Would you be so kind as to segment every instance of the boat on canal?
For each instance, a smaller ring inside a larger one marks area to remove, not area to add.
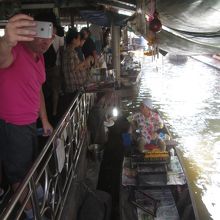
[[[196,219],[196,213],[197,211],[193,204],[188,185],[187,178],[182,167],[178,153],[177,148],[178,143],[174,139],[166,141],[167,151],[155,150],[151,150],[145,153],[136,152],[124,157],[122,168],[122,177],[120,194],[121,196],[121,219],[125,220],[134,219],[140,220],[151,219],[189,219],[191,220]]]
[[[123,220],[137,219],[135,220],[154,219],[191,219],[189,220],[198,219],[197,211],[192,197],[188,183],[187,176],[181,163],[181,159],[178,150],[178,143],[173,137],[166,125],[157,132],[159,136],[166,146],[166,150],[160,150],[159,146],[155,145],[145,145],[146,150],[141,153],[138,149],[138,143],[133,139],[129,144],[125,139],[135,136],[130,133],[130,124],[125,116],[121,115],[115,122],[113,126],[109,128],[109,139],[107,142],[101,169],[100,180],[101,189],[106,190],[111,193],[113,200],[113,210],[117,210],[119,205],[120,219]],[[109,186],[110,177],[116,189]],[[124,140],[122,142],[119,137]],[[106,183],[103,179],[107,179]],[[118,203],[117,198],[120,202]]]

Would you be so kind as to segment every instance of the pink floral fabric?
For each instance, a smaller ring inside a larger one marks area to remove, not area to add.
[[[161,118],[158,113],[151,111],[150,116],[151,117],[145,118],[145,116],[141,113],[136,113],[132,115],[132,121],[136,122],[137,126],[138,129],[140,130],[141,138],[144,138],[146,142],[146,144],[149,144],[153,138],[154,133],[163,125],[163,122]]]

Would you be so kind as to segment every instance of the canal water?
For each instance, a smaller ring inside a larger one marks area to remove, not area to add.
[[[178,147],[188,179],[189,184],[198,209],[199,219],[204,220],[212,219],[219,220],[220,206],[220,70],[215,69],[192,58],[188,57],[187,61],[182,63],[178,61],[173,64],[167,56],[154,61],[149,57],[143,57],[142,68],[142,77],[139,86],[133,90],[131,96],[123,99],[123,105],[127,112],[131,112],[137,109],[143,98],[148,97],[152,99],[154,107],[160,111],[173,134],[177,139],[179,143]]]

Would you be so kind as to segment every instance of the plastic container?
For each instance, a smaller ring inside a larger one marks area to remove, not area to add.
[[[159,134],[159,138],[162,140],[166,139],[165,138],[165,134],[161,132]]]
[[[170,150],[170,156],[174,156],[175,155],[175,151],[172,147]]]

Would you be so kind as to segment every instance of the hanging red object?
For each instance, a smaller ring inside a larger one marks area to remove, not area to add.
[[[149,25],[149,29],[153,32],[156,33],[160,31],[161,31],[162,28],[162,24],[158,17],[158,13],[155,11],[154,13],[154,17],[152,21],[150,21]]]

